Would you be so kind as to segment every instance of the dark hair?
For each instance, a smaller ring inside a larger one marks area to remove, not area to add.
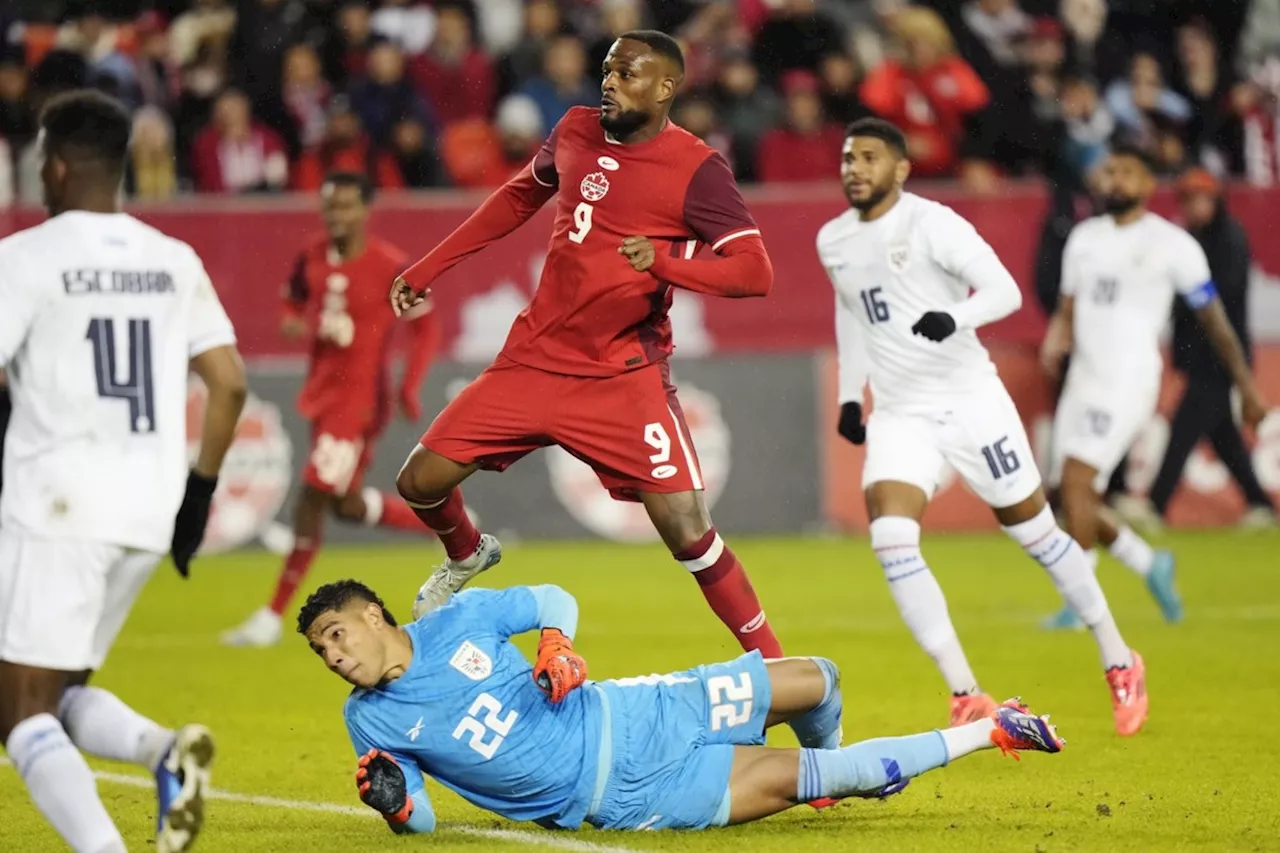
[[[95,161],[107,167],[113,172],[123,172],[127,158],[132,124],[130,114],[121,102],[99,91],[80,89],[59,94],[48,101],[41,113],[40,126],[44,134],[44,149],[47,154],[69,161]]]
[[[338,187],[354,187],[358,189],[362,200],[366,205],[370,203],[374,196],[374,187],[367,175],[357,172],[346,170],[334,170],[326,174],[322,186],[331,185]]]
[[[883,119],[872,117],[857,119],[846,127],[846,138],[853,137],[869,137],[881,140],[900,157],[905,157],[907,152],[907,145],[905,137],[901,130],[894,124]]]
[[[678,68],[682,75],[685,70],[683,52],[678,42],[668,34],[655,30],[635,30],[626,32],[619,36],[618,40],[630,40],[642,43],[649,47],[652,51],[671,60]]]
[[[297,623],[298,633],[305,635],[312,625],[322,614],[332,611],[340,611],[353,601],[358,601],[375,604],[381,608],[384,621],[393,627],[397,625],[395,618],[387,609],[382,600],[374,591],[364,584],[353,579],[345,579],[323,585],[309,596],[299,612]]]
[[[1138,160],[1149,173],[1156,174],[1158,170],[1153,158],[1144,148],[1127,139],[1122,138],[1112,141],[1109,147],[1110,153],[1113,157],[1128,157]]]

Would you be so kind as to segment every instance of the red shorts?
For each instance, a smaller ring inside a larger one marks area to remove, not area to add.
[[[374,445],[381,430],[355,423],[339,414],[324,416],[312,422],[312,439],[303,478],[306,485],[331,495],[341,497],[360,489],[364,474],[372,460]]]
[[[476,463],[481,469],[501,471],[536,448],[558,445],[590,466],[615,499],[636,501],[641,493],[676,493],[703,489],[703,482],[694,447],[665,362],[609,377],[566,376],[523,366],[501,356],[474,380],[437,416],[420,442],[428,449],[459,464]]]

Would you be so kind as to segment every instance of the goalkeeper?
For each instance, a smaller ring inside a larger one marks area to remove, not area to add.
[[[848,796],[885,796],[901,789],[909,779],[980,749],[1059,751],[1063,745],[1047,722],[1010,701],[986,719],[942,731],[871,740],[840,748],[841,698],[837,666],[823,657],[765,660],[758,652],[680,673],[588,682],[586,662],[573,648],[578,604],[567,592],[553,585],[468,590],[405,627],[399,627],[378,596],[359,581],[346,580],[322,586],[304,603],[297,627],[330,670],[355,686],[343,711],[359,761],[356,777],[360,797],[398,833],[431,832],[436,821],[424,787],[424,772],[478,807],[516,821],[532,821],[548,828],[697,829],[756,820],[806,802],[819,807]],[[763,747],[766,727],[789,722],[803,748],[780,749]],[[536,662],[532,667],[509,638],[538,628],[542,632]]]

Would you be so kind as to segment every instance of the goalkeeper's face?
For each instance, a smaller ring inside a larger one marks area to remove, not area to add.
[[[339,610],[329,610],[319,615],[313,622],[306,634],[310,646],[330,670],[354,686],[365,688],[373,687],[383,681],[388,673],[391,641],[398,630],[384,622],[380,606],[370,602],[354,601]]]

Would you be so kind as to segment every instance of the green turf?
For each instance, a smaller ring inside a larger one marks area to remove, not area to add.
[[[1094,645],[1086,635],[1042,633],[1034,622],[1057,603],[1049,582],[1010,542],[996,536],[930,537],[926,553],[949,597],[952,615],[984,688],[1001,698],[1018,693],[1053,718],[1070,743],[1061,756],[1027,755],[1020,763],[986,752],[919,779],[901,796],[882,803],[853,802],[819,814],[803,807],[760,824],[695,834],[549,833],[500,821],[431,785],[436,809],[447,829],[431,838],[397,838],[363,814],[315,813],[229,801],[213,802],[202,851],[341,851],[412,847],[437,851],[519,850],[537,841],[599,849],[722,851],[1225,851],[1280,850],[1280,743],[1271,727],[1280,688],[1280,535],[1217,533],[1173,537],[1187,600],[1187,622],[1166,627],[1137,579],[1105,560],[1100,572],[1123,631],[1148,660],[1151,718],[1139,737],[1116,737]],[[279,648],[264,651],[221,649],[215,636],[261,602],[274,578],[279,558],[256,553],[201,560],[187,584],[165,567],[144,595],[98,682],[165,723],[199,720],[213,727],[221,746],[214,784],[224,791],[358,807],[351,778],[354,763],[339,713],[346,690],[291,633]],[[945,721],[946,697],[940,678],[901,625],[879,570],[862,540],[743,540],[735,543],[789,652],[827,654],[844,670],[846,740],[931,729]],[[488,583],[556,582],[575,594],[582,608],[577,645],[597,678],[666,671],[734,656],[738,647],[705,607],[693,582],[659,549],[595,543],[512,547]],[[316,563],[310,585],[347,575],[365,579],[405,613],[435,548],[327,549]],[[28,800],[12,767],[0,767],[0,851],[62,850]],[[103,779],[99,789],[133,851],[149,848],[151,792]],[[465,834],[456,827],[517,830],[525,835]],[[103,764],[98,769],[133,775],[133,768]]]

